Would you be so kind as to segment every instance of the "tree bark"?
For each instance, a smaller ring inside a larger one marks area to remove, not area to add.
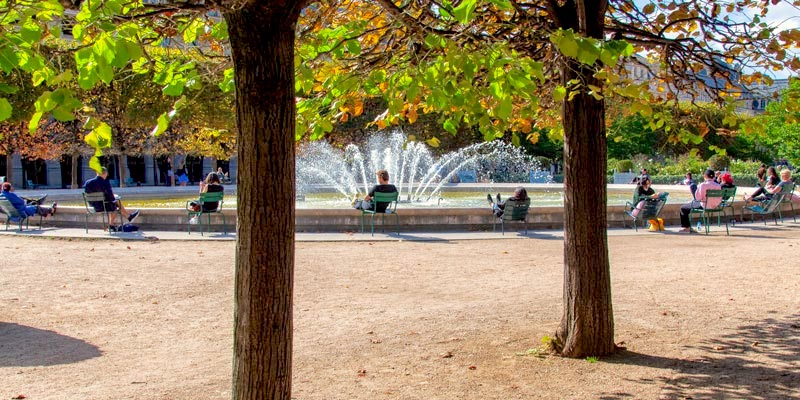
[[[79,154],[71,154],[71,183],[70,187],[73,189],[79,188],[78,175],[79,166],[78,163],[79,158]]]
[[[127,155],[118,155],[118,163],[119,167],[118,168],[119,174],[118,178],[119,182],[119,188],[126,187],[125,180],[127,173]]]
[[[594,77],[594,69],[566,57],[562,65],[561,84],[569,88],[568,81],[580,81],[579,93],[565,99],[562,114],[564,130],[564,214],[565,222],[563,315],[554,340],[555,349],[564,356],[578,358],[611,354],[615,351],[613,314],[611,294],[610,267],[607,242],[607,204],[605,175],[607,158],[604,99],[597,99],[587,93],[589,84],[602,88],[604,83]],[[571,28],[585,36],[602,39],[605,2],[570,2],[556,12],[563,29]]]
[[[236,259],[233,372],[233,399],[276,399],[287,400],[291,399],[292,310],[294,260],[295,124],[294,55],[295,24],[304,1],[250,1],[236,9],[223,14],[228,25],[235,73],[238,135],[238,217]]]

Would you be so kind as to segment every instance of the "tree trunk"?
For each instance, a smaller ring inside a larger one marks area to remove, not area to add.
[[[606,171],[607,153],[604,99],[599,100],[588,94],[588,84],[603,88],[603,82],[593,77],[595,70],[565,56],[561,76],[561,84],[569,88],[568,81],[582,82],[573,98],[567,97],[564,101],[562,118],[564,129],[564,216],[565,222],[563,315],[554,340],[555,349],[564,356],[578,358],[611,354],[615,351],[613,314],[611,296],[610,269],[607,244]],[[564,29],[571,28],[585,36],[602,39],[605,2],[580,2],[566,4],[557,17]]]
[[[13,177],[13,159],[14,152],[10,149],[8,149],[6,155],[6,169],[5,174],[6,178],[4,179],[8,182],[12,182],[10,183],[15,184]]]
[[[119,188],[126,187],[125,180],[127,173],[127,155],[118,155],[118,168],[119,174],[118,178],[119,182]]]
[[[73,189],[79,188],[78,176],[78,172],[79,168],[78,162],[80,155],[78,154],[71,154],[71,183],[70,187]]]
[[[294,260],[295,122],[294,57],[295,24],[304,1],[249,1],[239,8],[224,14],[228,26],[235,72],[238,129],[238,217],[236,259],[233,372],[233,399],[286,400],[291,399],[292,309]]]

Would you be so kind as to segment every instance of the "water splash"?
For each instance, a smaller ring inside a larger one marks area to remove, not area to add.
[[[297,192],[302,195],[322,187],[333,189],[347,199],[366,194],[377,181],[375,171],[386,168],[390,175],[390,180],[399,190],[400,198],[406,201],[427,201],[438,196],[443,186],[454,181],[462,173],[475,177],[477,182],[528,182],[532,179],[551,181],[549,176],[532,157],[523,153],[520,148],[498,141],[477,143],[435,158],[428,146],[421,142],[409,141],[404,133],[397,131],[389,134],[374,134],[363,148],[354,144],[347,145],[344,150],[338,149],[323,141],[312,142],[301,145],[297,154]]]

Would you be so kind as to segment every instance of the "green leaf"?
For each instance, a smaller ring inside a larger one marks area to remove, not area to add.
[[[9,85],[4,83],[0,83],[0,93],[9,94],[14,94],[18,92],[19,88],[15,86]]]
[[[5,98],[0,98],[0,121],[3,121],[11,117],[12,111],[12,107],[8,100]]]
[[[504,121],[510,117],[513,110],[513,106],[511,97],[506,97],[499,99],[499,103],[495,110],[496,116]]]
[[[578,55],[578,44],[574,37],[573,37],[571,33],[567,36],[563,36],[558,40],[557,47],[561,53],[568,57],[576,58]]]
[[[157,124],[151,132],[151,136],[158,137],[168,129],[170,117],[166,112],[160,115],[157,120]]]
[[[34,43],[38,42],[41,38],[42,34],[40,30],[37,25],[25,25],[20,30],[20,35],[22,39],[29,43]]]
[[[65,107],[57,107],[52,111],[53,117],[60,121],[64,122],[71,121],[75,119],[73,112],[69,108]]]
[[[437,137],[433,137],[427,140],[426,141],[426,142],[430,147],[437,148],[440,146],[440,141]]]
[[[6,74],[10,74],[13,70],[13,69],[17,67],[19,60],[14,50],[10,48],[2,48],[0,51],[0,67]]]
[[[553,93],[553,97],[554,101],[559,102],[564,100],[566,96],[566,88],[563,86],[559,86],[554,89]]]
[[[447,119],[443,124],[443,128],[448,132],[455,135],[457,133],[458,125],[458,124],[451,119]]]
[[[476,0],[464,0],[452,11],[456,19],[463,24],[465,24],[471,20],[474,12],[476,8]]]
[[[362,49],[359,41],[357,40],[350,40],[346,42],[347,51],[348,50],[352,55],[356,56],[360,55]]]
[[[597,60],[600,54],[599,49],[594,45],[593,41],[587,39],[583,39],[578,42],[578,50],[577,59],[582,63],[588,65],[593,65]]]
[[[164,95],[175,97],[182,95],[185,87],[186,81],[185,79],[174,79],[170,84],[166,86],[161,90]]]
[[[34,113],[29,122],[28,127],[30,134],[34,134],[38,128],[39,124],[40,121],[43,115],[43,112],[37,112],[35,113]]]
[[[112,130],[110,126],[103,122],[94,121],[94,128],[88,133],[84,139],[85,144],[86,143],[97,151],[103,148],[110,147],[112,142]]]

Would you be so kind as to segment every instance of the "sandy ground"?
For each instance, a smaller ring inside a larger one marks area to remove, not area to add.
[[[541,339],[554,331],[560,319],[562,294],[562,241],[550,239],[422,242],[298,243],[297,251],[295,313],[294,398],[303,399],[800,399],[800,225],[755,225],[730,237],[717,233],[711,236],[645,233],[609,237],[617,341],[628,349],[617,355],[593,360],[564,359],[541,352]],[[0,399],[229,399],[232,345],[233,243],[135,242],[50,239],[2,236],[0,264]]]

